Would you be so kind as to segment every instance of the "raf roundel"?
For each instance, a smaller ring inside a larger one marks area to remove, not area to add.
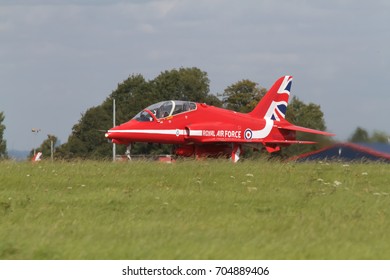
[[[253,136],[252,130],[248,128],[248,129],[245,130],[244,135],[244,136],[246,140],[251,140],[252,138],[252,134]]]

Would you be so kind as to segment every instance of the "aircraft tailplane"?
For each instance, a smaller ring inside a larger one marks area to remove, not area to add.
[[[261,118],[266,118],[278,121],[284,120],[289,99],[291,86],[293,77],[291,76],[283,76],[278,79],[265,95],[254,109],[254,110],[249,113],[248,114],[254,117]]]

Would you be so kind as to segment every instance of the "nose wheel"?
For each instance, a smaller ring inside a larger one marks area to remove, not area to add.
[[[130,159],[131,161],[131,152],[132,144],[130,143],[126,148],[125,156],[126,155],[129,161]]]

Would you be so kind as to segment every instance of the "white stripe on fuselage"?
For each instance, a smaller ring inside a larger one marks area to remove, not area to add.
[[[253,130],[253,135],[252,139],[262,139],[268,136],[270,133],[273,127],[274,122],[273,120],[269,118],[265,118],[266,123],[264,128],[260,130]]]
[[[131,129],[129,130],[109,130],[108,133],[137,133],[154,134],[171,135],[175,135],[179,136],[180,135],[184,135],[184,131],[181,129],[138,129]]]
[[[170,135],[174,135],[178,136],[185,135],[185,130],[181,129],[131,129],[127,130],[109,130],[108,133],[122,133],[126,134],[129,133],[133,133],[142,134],[140,133],[149,134]],[[264,128],[260,130],[253,130],[253,136],[250,140],[257,139],[262,139],[268,136],[270,133],[273,127],[274,121],[268,118],[265,118],[266,123]],[[189,136],[196,137],[208,137],[203,135],[203,130],[190,130],[189,132]]]
[[[203,130],[190,130],[189,135],[190,136],[203,136]]]

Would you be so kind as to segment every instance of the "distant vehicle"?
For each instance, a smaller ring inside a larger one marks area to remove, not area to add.
[[[230,156],[233,162],[238,161],[242,150],[242,146],[247,146],[257,149],[265,148],[270,153],[279,151],[281,147],[293,144],[312,144],[316,142],[296,140],[296,131],[329,136],[335,136],[330,133],[294,125],[288,122],[285,118],[293,76],[285,76],[278,79],[271,88],[252,111],[246,114],[220,108],[201,103],[174,100],[164,101],[151,105],[140,112],[128,122],[112,128],[104,135],[114,143],[127,145],[127,154],[130,159],[131,144],[138,142],[161,143],[175,145],[174,154],[181,156],[194,156],[198,158],[202,157],[226,155]]]

